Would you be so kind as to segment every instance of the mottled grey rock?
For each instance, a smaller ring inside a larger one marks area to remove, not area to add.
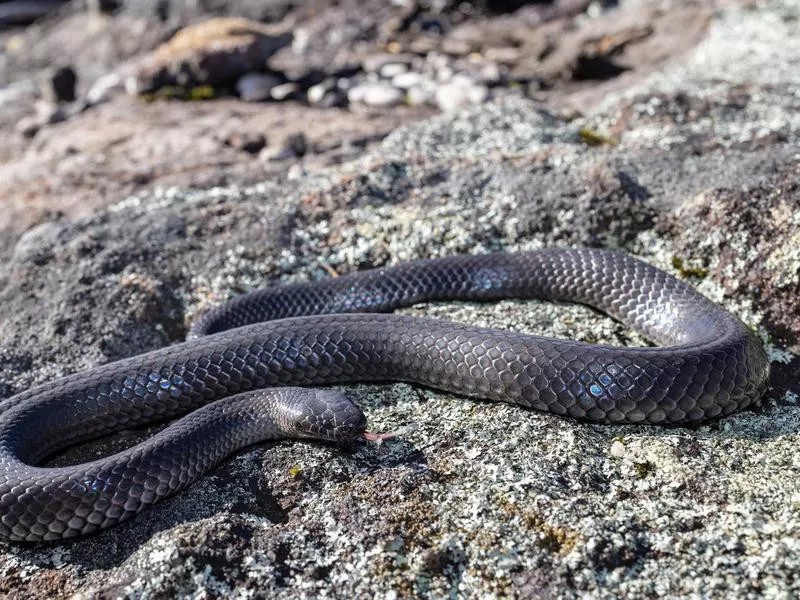
[[[275,75],[264,73],[248,73],[240,78],[236,83],[236,90],[239,96],[243,101],[252,102],[256,102],[270,99],[272,90],[283,82],[281,78]]]

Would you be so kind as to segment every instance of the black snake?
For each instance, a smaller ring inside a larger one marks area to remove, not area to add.
[[[514,403],[534,409],[604,423],[694,423],[732,413],[757,401],[765,387],[770,369],[760,341],[737,318],[665,272],[615,251],[552,249],[525,253],[454,257],[416,261],[312,283],[293,284],[246,294],[208,313],[195,324],[188,341],[75,374],[26,391],[0,403],[0,537],[32,541],[78,536],[112,526],[189,484],[238,448],[266,439],[304,436],[345,442],[363,436],[366,422],[362,412],[338,392],[291,387],[362,381],[404,381],[474,397]],[[562,340],[401,315],[376,314],[423,301],[488,299],[535,298],[578,302],[595,307],[648,336],[659,347],[621,348]],[[123,452],[82,465],[54,468],[31,467],[61,448],[119,430],[190,413],[155,436]]]

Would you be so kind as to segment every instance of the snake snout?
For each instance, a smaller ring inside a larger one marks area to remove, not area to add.
[[[361,409],[357,406],[342,393],[334,390],[308,390],[310,393],[305,400],[303,408],[296,424],[299,435],[328,441],[343,442],[351,441],[361,436],[366,428],[367,420]]]

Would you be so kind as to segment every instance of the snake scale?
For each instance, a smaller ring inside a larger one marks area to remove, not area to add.
[[[660,270],[619,252],[593,249],[552,249],[529,252],[450,257],[410,262],[315,282],[286,285],[242,295],[200,317],[186,342],[108,364],[36,387],[0,402],[0,538],[39,541],[83,535],[118,524],[189,484],[237,449],[269,438],[304,437],[347,442],[364,436],[366,418],[340,392],[297,387],[362,381],[404,381],[477,398],[508,402],[550,413],[603,423],[689,424],[729,414],[757,401],[766,385],[770,368],[760,341],[741,321],[682,282]],[[583,303],[609,314],[652,340],[658,346],[638,348],[596,345],[402,315],[378,314],[423,301],[492,299],[532,298]],[[114,455],[67,468],[34,466],[62,448],[122,429],[184,416],[150,439]]]

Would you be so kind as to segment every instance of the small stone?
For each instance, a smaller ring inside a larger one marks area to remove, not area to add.
[[[305,155],[308,150],[309,145],[307,136],[302,133],[297,133],[288,136],[284,142],[284,146],[290,148],[296,156],[301,157]]]
[[[373,54],[363,59],[362,64],[363,69],[368,73],[379,73],[384,66],[391,64],[401,64],[410,67],[415,60],[415,56],[411,54],[397,54],[385,53],[383,54]]]
[[[458,73],[452,76],[448,82],[448,83],[461,86],[467,88],[473,86],[475,83],[474,79],[470,76],[464,73]]]
[[[470,103],[475,104],[482,104],[488,99],[489,95],[489,91],[487,87],[483,85],[474,85],[467,88],[467,96]]]
[[[454,75],[455,72],[452,67],[448,66],[443,66],[437,70],[436,77],[438,82],[444,83],[448,82]]]
[[[282,79],[272,74],[252,72],[245,75],[238,80],[236,84],[236,90],[239,96],[243,101],[250,102],[256,102],[271,99],[271,90],[282,83]]]
[[[426,79],[422,74],[415,72],[404,72],[398,74],[392,78],[392,85],[397,88],[402,89],[409,89],[422,84]]]
[[[336,88],[342,92],[346,92],[353,88],[356,84],[354,79],[346,77],[339,77],[336,83]]]
[[[338,106],[344,106],[347,102],[347,97],[344,91],[338,88],[338,82],[332,79],[329,79],[308,89],[307,94],[307,99],[310,105],[328,108]]]
[[[381,77],[388,79],[391,79],[396,76],[403,73],[407,72],[409,67],[405,64],[399,63],[389,63],[382,66],[379,72]]]
[[[352,88],[348,93],[348,101],[356,103],[360,102],[368,106],[385,108],[386,107],[396,106],[403,103],[405,98],[403,91],[388,84],[382,83],[368,83]]]
[[[257,133],[237,133],[230,134],[225,140],[225,144],[230,147],[252,154],[257,154],[266,146],[267,142],[266,138],[263,134]]]
[[[435,100],[438,107],[443,111],[452,111],[466,106],[470,103],[468,95],[468,88],[464,86],[456,84],[446,84],[438,87],[435,94]]]
[[[288,170],[286,176],[288,181],[295,181],[300,179],[305,176],[307,171],[301,163],[294,163]]]
[[[278,101],[283,101],[291,98],[299,92],[300,88],[295,82],[288,82],[273,87],[270,92],[272,99]]]
[[[502,84],[505,75],[503,70],[495,63],[488,63],[481,68],[479,76],[481,82],[490,86]]]
[[[445,38],[442,43],[441,48],[444,53],[456,56],[464,56],[468,54],[472,51],[472,45],[468,41],[455,38]]]
[[[75,100],[76,96],[75,91],[77,80],[77,76],[74,70],[71,66],[64,66],[46,74],[41,83],[41,95],[43,99],[54,104],[64,102],[71,102]]]
[[[451,82],[440,86],[436,91],[436,103],[442,111],[448,111],[454,110],[470,104],[479,104],[485,102],[489,95],[489,90],[485,85],[476,84],[472,78],[464,74],[458,74],[452,78]]]
[[[610,455],[616,458],[622,458],[625,454],[626,450],[624,445],[620,440],[615,440],[611,445],[609,451]]]
[[[293,32],[294,35],[292,40],[291,49],[294,54],[301,55],[305,52],[309,45],[311,36],[308,30],[301,27],[296,27]]]
[[[302,133],[297,133],[289,136],[285,139],[282,145],[272,148],[264,148],[259,155],[259,159],[263,161],[278,161],[301,157],[305,155],[308,150],[309,143],[307,137]]]
[[[123,81],[119,74],[115,73],[109,73],[97,79],[86,94],[86,99],[89,105],[95,105],[109,100],[115,92],[123,90]]]
[[[329,79],[312,86],[307,91],[307,99],[310,105],[315,105],[321,103],[327,93],[331,91],[334,87],[336,83]]]
[[[410,106],[417,106],[431,104],[435,104],[436,92],[436,86],[423,84],[410,88],[407,92],[406,98]]]
[[[518,48],[512,47],[494,47],[488,48],[484,51],[484,56],[487,60],[498,63],[511,64],[518,62],[521,56],[521,52]]]

